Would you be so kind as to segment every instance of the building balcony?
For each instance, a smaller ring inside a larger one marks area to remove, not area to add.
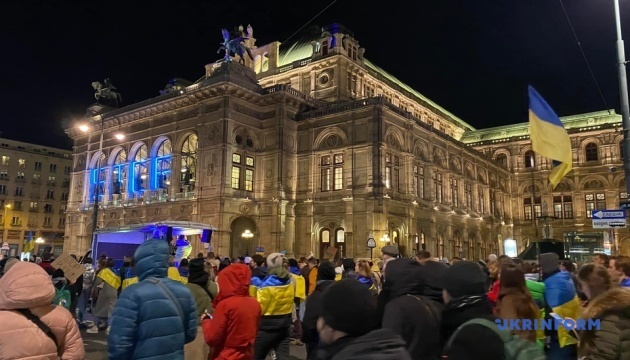
[[[16,178],[15,182],[18,183],[26,183],[26,179],[24,178]]]
[[[29,210],[27,211],[34,213],[35,213],[39,212],[39,208],[29,208]]]

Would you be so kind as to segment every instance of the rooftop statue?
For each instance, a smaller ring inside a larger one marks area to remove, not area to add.
[[[222,29],[222,33],[224,41],[223,42],[217,53],[221,53],[221,49],[225,51],[224,62],[232,62],[232,56],[239,55],[239,63],[245,64],[244,55],[246,52],[251,60],[254,60],[250,49],[246,44],[247,40],[250,39],[253,34],[253,28],[249,24],[247,28],[247,34],[245,33],[242,24],[231,33],[226,29]]]
[[[115,91],[116,89],[111,82],[109,78],[104,80],[104,85],[98,81],[92,82],[92,86],[95,91],[95,98],[99,104],[118,107],[122,101],[121,95]]]

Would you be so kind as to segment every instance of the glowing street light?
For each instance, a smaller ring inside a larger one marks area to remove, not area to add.
[[[121,141],[125,139],[125,134],[124,134],[121,132],[117,132],[115,135],[115,137],[116,139]]]
[[[90,127],[87,125],[85,124],[83,124],[79,126],[79,130],[85,133],[87,133],[89,131]]]
[[[35,241],[35,243],[40,244],[42,244],[46,242],[44,238],[40,237],[38,237]]]
[[[243,238],[248,239],[253,237],[254,235],[248,228],[242,235]]]

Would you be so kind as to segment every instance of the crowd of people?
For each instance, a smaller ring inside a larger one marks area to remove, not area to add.
[[[89,333],[106,332],[110,359],[199,359],[240,360],[289,359],[291,346],[304,346],[309,359],[336,360],[371,359],[563,359],[626,359],[630,354],[630,257],[622,255],[615,257],[597,253],[592,262],[579,266],[552,253],[541,254],[536,264],[495,254],[476,262],[463,259],[440,260],[421,250],[412,258],[401,257],[396,246],[384,246],[382,259],[318,259],[312,255],[295,259],[276,253],[227,259],[210,253],[182,259],[173,256],[172,249],[165,240],[155,239],[144,242],[119,268],[103,253],[93,266],[90,258],[80,259],[86,271],[77,279],[66,279],[62,270],[52,268],[52,256],[46,255],[37,263],[8,259],[0,263],[3,275],[0,279],[0,359],[83,359],[85,355],[79,328],[85,327]],[[572,331],[563,327],[545,330],[538,328],[500,329],[496,320],[553,321],[554,316],[566,319],[600,319],[600,327]]]

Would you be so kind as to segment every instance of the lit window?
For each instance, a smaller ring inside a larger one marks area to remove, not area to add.
[[[154,164],[155,166],[155,181],[154,188],[168,190],[168,188],[171,184],[172,164],[172,145],[171,141],[167,139],[162,142],[158,148]]]
[[[10,157],[8,156],[2,156],[1,159],[1,165],[4,166],[9,166],[10,164]]]
[[[117,155],[114,161],[112,168],[112,194],[116,194],[119,195],[125,193],[127,178],[126,174],[127,172],[127,165],[126,167],[127,155],[125,150],[120,150]]]
[[[496,162],[503,166],[507,167],[508,163],[507,155],[505,154],[498,154],[496,158]]]
[[[530,150],[526,152],[524,156],[524,162],[525,168],[531,168],[535,167],[535,153],[532,151]]]
[[[606,210],[606,197],[604,193],[600,193],[594,194],[585,194],[585,202],[586,214],[588,218],[592,218],[592,212],[595,210]]]
[[[598,146],[594,143],[588,143],[585,147],[585,155],[586,161],[597,161],[598,159]]]
[[[240,167],[236,166],[232,166],[231,185],[233,189],[240,189]]]
[[[434,190],[433,188],[434,194],[434,200],[438,203],[442,203],[443,199],[443,189],[442,174],[434,171],[433,174]]]
[[[18,164],[20,168],[25,168],[26,164],[26,160],[24,159],[18,159]]]
[[[246,169],[245,172],[245,190],[248,191],[253,191],[253,170],[251,169]]]
[[[458,180],[455,178],[451,177],[450,180],[451,191],[451,195],[452,205],[456,207],[459,207],[458,185]]]
[[[181,185],[189,187],[189,190],[194,190],[196,178],[197,153],[198,147],[198,140],[197,135],[191,133],[185,140],[182,146],[181,153],[181,180],[180,178]]]
[[[335,154],[332,158],[334,164],[331,164],[331,156],[323,156],[320,161],[321,165],[321,191],[330,191],[332,186],[332,190],[341,190],[344,188],[343,173],[343,154]]]
[[[242,163],[241,162],[241,155],[239,154],[234,153],[232,156],[232,162],[238,164]]]

